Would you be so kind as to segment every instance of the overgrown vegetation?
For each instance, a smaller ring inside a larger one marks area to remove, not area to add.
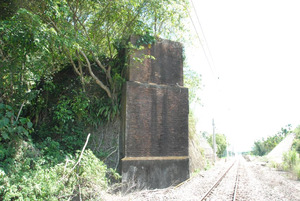
[[[282,159],[283,159],[281,163],[270,161],[272,167],[276,168],[277,169],[290,172],[296,179],[300,180],[300,162],[299,149],[300,130],[300,126],[298,126],[293,132],[291,129],[291,125],[287,125],[285,128],[281,128],[281,132],[280,130],[276,135],[270,137],[266,140],[259,141],[255,142],[255,146],[253,149],[252,153],[257,153],[256,155],[262,154],[266,154],[269,152],[278,144],[289,134],[291,133],[295,133],[296,134],[291,150],[287,152],[283,153]],[[262,149],[266,147],[270,149]],[[268,146],[265,145],[270,145]]]
[[[300,180],[300,125],[292,132],[295,133],[295,138],[292,146],[292,150],[289,152],[284,154],[283,159],[284,161],[283,165],[283,169],[289,171],[299,180]]]
[[[209,166],[209,162],[205,155],[205,151],[201,142],[202,135],[201,137],[196,131],[196,126],[197,120],[193,112],[191,111],[190,110],[189,117],[189,154],[190,162],[189,160],[190,172],[193,174],[195,174],[201,170],[207,168],[205,167]]]
[[[1,170],[0,171],[0,194],[3,200],[69,200],[77,197],[77,199],[88,200],[99,198],[102,192],[107,188],[109,181],[106,176],[107,168],[89,149],[83,153],[80,163],[77,165],[80,153],[76,153],[75,156],[69,155],[64,161],[53,166],[45,165],[46,161],[42,158],[36,157],[36,162],[31,158],[24,158],[20,161],[17,161],[14,174],[8,174]],[[119,177],[116,173],[115,177]]]
[[[227,144],[227,140],[225,135],[223,134],[216,134],[216,144],[217,148],[216,153],[219,158],[226,156]],[[211,147],[213,148],[213,136],[212,134],[208,136],[207,140]]]
[[[201,136],[197,133],[196,124],[197,126],[197,119],[192,109],[190,109],[189,114],[189,120],[188,124],[189,132],[189,146],[190,168],[190,172],[194,172],[192,173],[195,174],[202,169],[204,169],[209,166],[209,161],[206,159],[204,150],[200,140]],[[184,63],[184,86],[188,88],[189,90],[189,102],[190,106],[188,107],[192,108],[194,104],[200,104],[200,100],[201,80],[201,75],[194,71],[188,66]]]
[[[281,130],[274,135],[272,136],[270,136],[266,139],[263,138],[254,142],[254,146],[252,150],[252,154],[260,156],[266,155],[267,154],[283,140],[288,134],[292,132],[290,123],[289,125],[285,126],[286,127],[281,128]]]
[[[295,136],[295,138],[293,144],[293,149],[295,149],[300,155],[300,125],[294,130]]]
[[[190,66],[185,65],[184,72],[184,86],[188,88],[189,88],[189,102],[192,107],[192,104],[200,104],[200,97],[199,93],[202,88],[200,87],[202,86],[201,79],[201,75],[200,75],[189,67]],[[196,122],[192,123],[195,124],[195,123]]]
[[[278,163],[271,161],[271,163],[272,167],[276,168],[280,170],[287,171],[291,173],[293,177],[294,177],[299,180],[300,180],[300,160],[299,153],[293,149],[292,150],[284,153],[283,156],[283,162],[278,164]]]
[[[66,200],[77,197],[86,200],[94,199],[107,185],[109,180],[106,175],[110,171],[99,159],[107,158],[115,148],[107,150],[98,150],[95,154],[90,151],[85,151],[79,164],[75,165],[79,158],[79,154],[84,144],[87,133],[92,133],[92,137],[98,128],[117,118],[120,110],[120,96],[126,68],[126,48],[139,48],[126,45],[130,35],[141,35],[141,44],[151,43],[159,36],[171,39],[180,39],[184,30],[184,25],[182,21],[187,15],[188,0],[128,0],[122,1],[100,0],[15,0],[1,2],[0,27],[0,158],[0,200]]]

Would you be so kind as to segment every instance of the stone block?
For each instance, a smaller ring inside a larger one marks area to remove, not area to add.
[[[183,87],[151,84],[132,82],[127,82],[125,86],[125,90],[124,94],[126,98],[123,103],[123,132],[121,150],[122,155],[126,157],[139,157],[162,156],[188,156],[188,115],[189,111],[188,96],[188,89]]]
[[[144,50],[135,50],[129,57],[129,65],[128,69],[127,76],[128,81],[136,81],[146,83],[167,84],[174,85],[178,84],[183,87],[183,67],[182,44],[178,42],[174,42],[169,40],[163,40],[159,39],[155,44],[151,45],[144,45]],[[139,38],[135,36],[136,37],[131,37],[130,41],[132,44],[136,44]],[[154,57],[154,59],[150,58],[144,58],[150,55]]]

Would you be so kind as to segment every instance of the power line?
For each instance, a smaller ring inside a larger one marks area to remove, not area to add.
[[[197,36],[201,45],[203,51],[206,59],[211,70],[213,74],[215,74],[209,59],[203,44],[202,43],[202,42],[199,35],[194,23],[192,18],[190,14],[191,13],[188,13],[193,26],[195,30]]]
[[[212,62],[212,65],[216,73],[217,73],[216,70],[217,72],[214,62],[214,60],[211,53],[209,46],[204,33],[202,26],[197,13],[195,6],[193,2],[193,0],[191,0],[192,4],[192,6],[196,15],[196,16],[200,29],[205,43],[210,57]]]
[[[201,40],[198,32],[194,22],[190,14],[191,13],[188,13],[193,26],[195,30],[197,36],[201,45],[203,51],[206,59],[211,70],[213,75],[217,77],[215,78],[218,78],[217,73],[217,71],[215,67],[213,58],[209,47],[207,41],[201,24],[196,10],[194,5],[193,0],[191,0],[193,9],[196,15],[197,20],[200,27],[201,32],[203,36],[205,44],[207,48],[208,52],[208,55],[206,50],[204,46],[204,45]],[[210,60],[209,58],[210,56]]]

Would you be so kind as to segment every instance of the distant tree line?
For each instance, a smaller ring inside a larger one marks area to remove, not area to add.
[[[289,125],[288,125],[284,127],[274,135],[272,136],[270,136],[266,139],[263,138],[260,140],[255,141],[252,150],[252,154],[255,155],[262,156],[267,154],[275,148],[288,134],[292,132],[290,123]]]

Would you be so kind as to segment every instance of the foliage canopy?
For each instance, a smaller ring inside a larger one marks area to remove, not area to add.
[[[102,0],[45,0],[41,1],[27,0],[27,4],[23,4],[23,8],[19,9],[15,15],[9,19],[1,21],[1,48],[2,64],[5,68],[3,73],[10,74],[10,77],[5,77],[6,85],[10,84],[10,89],[14,89],[13,85],[23,86],[23,91],[18,92],[22,95],[26,90],[29,80],[34,81],[50,76],[67,64],[71,64],[75,73],[79,76],[84,91],[86,83],[95,82],[106,94],[110,98],[115,101],[119,91],[123,65],[115,62],[121,47],[125,47],[128,37],[134,34],[143,36],[146,35],[163,36],[169,38],[173,38],[180,35],[184,28],[182,20],[186,15],[187,4],[187,0],[146,0],[142,1],[138,0],[124,0],[120,1]],[[11,97],[5,93],[2,95],[6,99]],[[18,79],[21,75],[22,80]]]

